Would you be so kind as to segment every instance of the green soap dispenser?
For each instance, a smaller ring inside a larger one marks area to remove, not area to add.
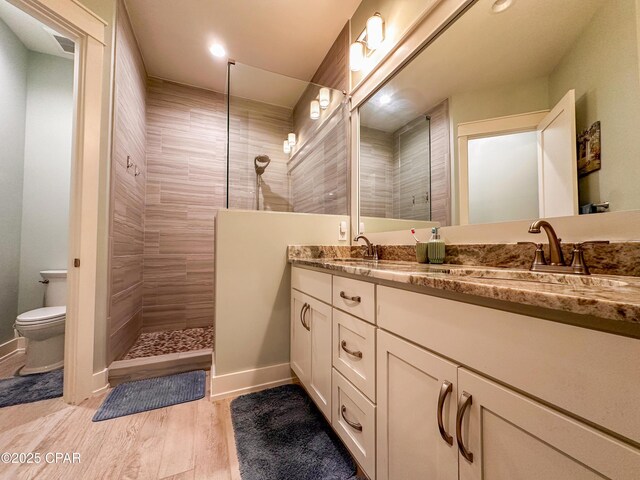
[[[431,238],[428,242],[428,247],[427,249],[429,262],[433,264],[443,264],[445,257],[445,243],[438,232],[438,227],[432,227],[432,234]]]

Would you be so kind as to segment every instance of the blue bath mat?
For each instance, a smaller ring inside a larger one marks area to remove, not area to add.
[[[346,449],[315,405],[299,385],[286,385],[236,398],[231,404],[231,413],[242,480],[286,479],[290,480],[303,479],[344,480],[351,479],[356,473],[356,465]]]
[[[63,368],[49,372],[24,376],[17,376],[0,380],[0,408],[15,405],[27,403],[59,397],[63,395]]]
[[[92,421],[96,422],[147,411],[196,400],[203,398],[205,394],[206,382],[206,374],[205,370],[200,370],[171,375],[122,383],[111,391],[94,416]]]

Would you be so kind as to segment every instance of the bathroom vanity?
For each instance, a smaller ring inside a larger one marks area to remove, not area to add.
[[[585,281],[572,276],[550,275],[531,278],[528,271],[452,266],[439,268],[397,261],[371,262],[349,258],[340,260],[291,257],[291,368],[371,480],[427,478],[450,479],[512,478],[525,479],[557,478],[566,479],[602,478],[635,479],[640,475],[640,341],[632,336],[608,333],[593,328],[600,316],[604,326],[624,321],[626,332],[640,331],[640,282],[632,277],[591,276]],[[614,307],[617,301],[626,302],[626,309]],[[591,299],[587,292],[598,292]]]

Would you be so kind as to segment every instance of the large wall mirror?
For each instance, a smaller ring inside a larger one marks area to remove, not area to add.
[[[477,224],[640,209],[640,142],[636,133],[640,125],[639,14],[635,0],[478,0],[359,108],[359,204],[361,229],[368,232],[430,226],[434,221],[442,225]]]

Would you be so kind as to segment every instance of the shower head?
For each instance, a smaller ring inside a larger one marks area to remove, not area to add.
[[[267,167],[271,161],[269,156],[265,155],[257,155],[254,160],[254,164],[255,170],[257,175],[262,175]]]

